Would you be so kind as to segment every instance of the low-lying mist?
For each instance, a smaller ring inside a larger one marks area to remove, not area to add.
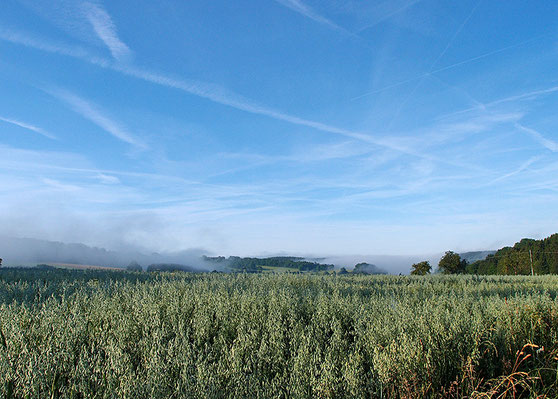
[[[29,238],[21,238],[2,236],[0,240],[0,256],[3,260],[3,266],[31,266],[41,263],[60,263],[125,268],[132,262],[136,262],[145,269],[152,264],[169,264],[182,265],[189,269],[204,271],[222,271],[226,269],[227,262],[218,263],[205,260],[204,255],[212,255],[202,249],[190,249],[176,252],[158,253],[151,253],[136,249],[109,250],[97,247],[93,247],[80,243],[66,243]],[[358,263],[368,263],[372,269],[372,274],[408,274],[412,264],[428,259],[434,267],[437,263],[440,254],[421,256],[365,255],[315,257],[317,256],[304,256],[308,260],[328,264],[333,264],[337,270],[344,268],[351,271]]]
[[[30,265],[41,263],[60,263],[114,267],[124,268],[132,262],[137,262],[145,269],[148,265],[165,263],[172,264],[178,264],[202,271],[210,271],[215,269],[214,265],[204,261],[202,257],[207,252],[198,248],[171,253],[146,253],[136,250],[126,250],[114,251],[96,247],[92,247],[79,243],[66,243],[27,238],[0,237],[0,256],[3,260],[3,265],[7,266]]]

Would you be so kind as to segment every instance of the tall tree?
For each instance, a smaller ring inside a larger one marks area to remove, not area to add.
[[[421,261],[423,262],[416,263],[411,266],[411,275],[426,275],[431,273],[431,271],[432,267],[428,261]]]
[[[440,260],[438,266],[439,270],[444,274],[459,274],[464,272],[467,265],[466,260],[462,260],[459,254],[452,251],[447,251],[444,255]]]
[[[132,261],[126,268],[127,271],[132,271],[139,272],[143,271],[143,270],[140,264],[139,265],[136,261]]]

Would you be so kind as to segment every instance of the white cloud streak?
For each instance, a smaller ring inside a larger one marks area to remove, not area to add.
[[[348,33],[345,29],[336,24],[330,20],[321,15],[316,12],[310,7],[299,0],[274,0],[278,3],[314,21],[327,26],[335,30],[342,31],[340,32]]]
[[[290,123],[295,125],[309,127],[319,131],[340,135],[378,146],[388,148],[406,154],[421,158],[434,159],[428,155],[392,142],[384,138],[377,138],[365,133],[337,127],[320,122],[297,117],[256,103],[242,96],[232,92],[218,85],[194,80],[179,79],[137,68],[112,65],[111,68],[127,75],[160,85],[177,89],[202,98],[243,111]]]
[[[184,79],[150,71],[129,65],[123,65],[101,59],[80,56],[79,58],[95,65],[119,72],[125,75],[158,85],[175,89],[206,99],[215,103],[227,106],[250,113],[267,117],[299,126],[308,127],[320,131],[346,137],[394,151],[398,153],[460,167],[472,168],[471,165],[456,163],[447,159],[437,158],[418,149],[416,145],[410,146],[395,138],[387,137],[378,137],[358,131],[342,128],[292,115],[257,103],[216,84],[189,79]],[[109,132],[114,132],[115,136],[120,137],[125,141],[134,140],[122,129],[115,128],[115,124],[106,123],[105,119],[101,117],[95,120],[102,122]],[[33,40],[21,44],[29,46],[40,50],[52,52],[53,48],[48,45],[38,45],[43,41]],[[82,104],[79,108],[86,114],[90,116],[96,114],[79,101],[75,101],[76,105]],[[73,56],[67,52],[59,51],[53,51],[60,54]]]
[[[436,119],[440,119],[439,120],[448,118],[478,110],[486,111],[493,107],[503,104],[517,102],[525,100],[532,100],[544,95],[548,94],[552,94],[558,91],[558,86],[554,86],[549,88],[530,91],[519,94],[506,97],[495,100],[487,103],[483,103],[479,102],[475,106],[467,108],[447,114],[441,116]]]
[[[54,179],[46,178],[42,178],[42,182],[48,186],[53,188],[56,190],[67,192],[73,192],[78,191],[82,188],[76,185],[67,184]]]
[[[10,124],[15,125],[24,129],[37,133],[46,137],[53,140],[57,140],[57,138],[43,129],[30,124],[13,119],[7,118],[0,116],[0,121],[2,121]]]
[[[86,17],[96,34],[104,43],[108,48],[115,59],[119,61],[128,61],[131,57],[132,53],[128,46],[120,40],[117,34],[116,28],[110,16],[101,6],[86,1],[83,6]]]
[[[17,44],[43,51],[72,57],[76,58],[89,59],[90,55],[87,51],[80,47],[74,46],[70,46],[66,44],[53,42],[54,41],[47,41],[34,37],[22,32],[18,32],[0,27],[0,39],[15,44]]]
[[[412,6],[418,3],[423,0],[410,0],[410,1],[399,4],[396,2],[384,2],[379,5],[380,7],[385,8],[383,15],[379,16],[372,22],[366,25],[361,27],[358,31],[358,33],[372,28],[388,20],[396,15],[401,13],[405,11]]]
[[[507,46],[473,57],[452,64],[447,66],[438,68],[426,73],[407,79],[382,87],[354,97],[350,100],[355,100],[385,91],[411,82],[428,77],[434,74],[451,69],[495,55],[506,51],[535,41],[547,36],[547,34],[543,35],[540,35],[530,39]]]
[[[549,150],[553,152],[558,152],[558,143],[547,138],[537,131],[531,128],[526,127],[520,123],[516,123],[515,126],[518,129],[530,135],[538,142],[542,145]]]
[[[482,2],[482,0],[479,0],[468,15],[466,19],[462,23],[455,32],[443,50],[435,60],[430,67],[429,72],[430,74],[434,69],[434,68],[438,63],[444,56],[449,49],[453,44],[453,43],[467,24]]]
[[[176,184],[161,183],[162,176],[88,168],[89,161],[80,155],[28,150],[0,146],[0,167],[15,173],[0,173],[0,217],[5,232],[28,236],[54,237],[63,241],[69,239],[101,245],[132,242],[144,245],[152,251],[181,248],[187,241],[221,251],[230,250],[236,253],[252,250],[312,250],[321,253],[342,246],[344,252],[357,252],[369,247],[370,242],[346,240],[347,230],[356,237],[385,239],[387,233],[390,239],[375,245],[372,251],[415,251],[406,243],[399,248],[392,247],[394,235],[417,228],[415,236],[422,237],[426,234],[424,228],[433,224],[437,226],[419,246],[430,250],[434,242],[443,247],[450,247],[460,241],[451,235],[470,226],[478,234],[494,223],[490,213],[501,214],[504,222],[520,211],[518,201],[532,209],[532,196],[526,197],[514,186],[513,197],[499,195],[488,205],[482,204],[483,212],[476,217],[469,211],[471,204],[468,199],[450,200],[446,197],[448,185],[465,188],[474,186],[479,179],[473,176],[430,176],[428,170],[420,171],[399,182],[394,172],[386,177],[376,176],[371,180],[347,176],[322,180],[312,177],[241,184],[216,185],[181,182],[177,178]],[[355,208],[365,211],[371,208],[388,213],[395,211],[409,215],[411,221],[403,223],[397,219],[389,221],[368,218],[332,223],[322,219]],[[199,236],[199,225],[213,225],[220,235],[232,241],[227,249],[220,243],[215,244],[210,237]],[[330,190],[334,187],[345,188],[332,196],[314,195],[321,187]],[[547,183],[548,173],[529,175],[529,182]],[[555,196],[538,199],[540,206],[549,206],[556,200]],[[122,176],[123,180],[120,185],[110,175]],[[464,233],[465,245],[479,245],[466,241],[469,237]],[[268,245],[269,237],[275,237],[274,246]],[[401,199],[413,201],[401,206]],[[282,226],[278,232],[268,226]],[[292,205],[304,200],[304,206]],[[546,229],[549,220],[541,220]],[[449,238],[454,242],[438,243]],[[110,176],[107,180],[98,174]],[[37,204],[36,197],[44,199]]]
[[[308,127],[321,131],[344,136],[419,157],[427,156],[404,147],[390,144],[388,140],[375,138],[363,133],[341,128],[291,115],[260,105],[244,97],[215,84],[194,80],[176,78],[130,66],[117,65],[106,60],[91,57],[86,54],[77,54],[62,47],[52,45],[39,39],[25,40],[12,40],[12,35],[0,36],[0,38],[11,42],[44,51],[75,57],[104,68],[111,69],[132,77],[163,86],[180,90],[199,97],[204,98],[216,103],[254,114],[265,116],[290,123],[296,125]],[[83,110],[88,107],[77,107]],[[92,116],[92,111],[86,113]],[[79,100],[74,102],[78,104]]]
[[[48,91],[50,94],[66,103],[74,111],[95,124],[118,139],[122,141],[142,149],[146,149],[146,145],[133,135],[117,122],[104,115],[100,108],[88,101],[66,90],[56,89],[57,90]]]
[[[394,152],[458,167],[475,168],[472,164],[457,163],[448,158],[438,158],[418,149],[417,145],[411,146],[396,138],[388,137],[378,137],[358,131],[338,127],[288,114],[257,103],[219,85],[196,80],[179,78],[150,71],[129,65],[116,64],[107,60],[90,57],[78,57],[81,59],[92,64],[121,73],[125,75],[158,85],[179,90],[207,100],[253,114],[267,117],[299,126],[308,127],[320,131],[353,139],[380,147],[395,151]],[[40,41],[36,40],[28,43],[18,43],[49,52],[49,46],[33,46]],[[122,129],[114,128],[113,124],[104,124],[122,137],[128,137],[127,133],[122,134]],[[66,53],[55,51],[60,54],[71,55]],[[92,111],[86,113],[92,116]],[[96,120],[103,121],[103,117]],[[88,107],[79,107],[83,110]]]
[[[527,169],[528,167],[541,158],[542,157],[532,157],[522,164],[515,170],[499,177],[491,181],[484,186],[488,186],[500,181],[521,173]]]
[[[97,180],[104,184],[120,184],[120,180],[118,177],[104,174],[102,173],[100,173],[95,176],[95,177]]]
[[[65,31],[72,36],[82,41],[92,44],[99,45],[101,44],[107,47],[114,59],[120,62],[129,61],[132,56],[132,52],[128,46],[119,38],[116,26],[111,17],[102,4],[101,0],[18,0],[24,5],[43,18],[52,24]],[[56,49],[59,52],[66,50],[60,47]]]

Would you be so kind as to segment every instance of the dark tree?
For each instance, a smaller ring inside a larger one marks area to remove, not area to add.
[[[426,275],[431,273],[431,271],[432,267],[428,261],[421,261],[423,262],[416,263],[411,266],[411,275]]]
[[[501,258],[498,264],[498,268],[499,274],[514,275],[527,275],[531,273],[530,264],[529,253],[526,251],[522,252],[518,251],[512,251],[506,256]]]
[[[197,270],[190,266],[181,264],[169,263],[158,263],[156,264],[151,264],[147,266],[147,272],[197,272]]]
[[[439,262],[438,267],[441,273],[446,274],[459,274],[464,272],[466,268],[467,262],[461,259],[460,255],[452,251],[447,251],[444,255]]]
[[[132,261],[126,268],[127,272],[128,271],[140,272],[143,271],[142,267],[136,261]]]
[[[388,273],[384,270],[373,264],[363,262],[355,265],[353,269],[353,273],[356,274],[386,274]]]

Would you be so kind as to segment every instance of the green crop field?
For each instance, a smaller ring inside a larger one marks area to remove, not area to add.
[[[347,276],[300,274],[234,274],[138,273],[99,271],[0,269],[0,398],[316,398],[557,397],[558,305],[558,276],[517,277],[432,276],[424,277],[394,276]]]
[[[261,266],[263,272],[266,273],[295,273],[300,272],[298,269],[286,267],[279,267],[265,266]]]

